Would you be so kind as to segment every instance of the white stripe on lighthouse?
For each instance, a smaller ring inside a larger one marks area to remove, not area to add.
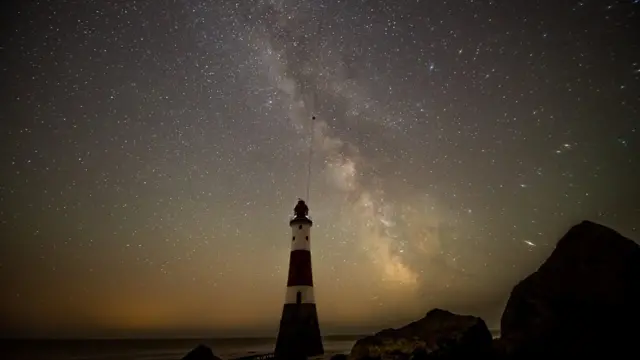
[[[315,304],[315,300],[313,288],[312,286],[291,286],[287,288],[285,299],[285,304],[294,304],[298,303],[298,296],[300,299],[300,304]],[[300,293],[300,295],[297,294]]]
[[[297,224],[295,223],[291,225],[292,231],[292,244],[291,251],[298,250],[305,250],[310,251],[310,230],[311,226],[308,224]]]

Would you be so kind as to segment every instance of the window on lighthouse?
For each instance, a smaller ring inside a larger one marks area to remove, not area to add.
[[[296,294],[296,304],[299,305],[301,304],[302,296],[301,292],[299,290]]]

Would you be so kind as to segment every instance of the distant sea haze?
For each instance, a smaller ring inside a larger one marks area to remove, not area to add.
[[[273,351],[275,343],[275,338],[242,338],[220,339],[194,339],[103,339],[89,340],[83,339],[73,340],[69,339],[59,340],[24,339],[20,340],[0,340],[0,359],[7,360],[150,360],[178,360],[200,343],[211,347],[215,354],[225,359],[240,357],[252,354],[269,353]],[[358,339],[367,335],[346,335],[342,336],[324,336],[325,358],[328,359],[333,355],[340,353],[347,354]],[[499,330],[491,330],[494,338],[499,337]]]

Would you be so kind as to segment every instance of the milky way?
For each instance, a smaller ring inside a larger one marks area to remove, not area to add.
[[[640,65],[638,4],[631,1],[545,1],[531,2],[463,1],[278,1],[212,2],[187,0],[179,1],[30,2],[14,6],[1,37],[2,93],[0,208],[0,290],[2,330],[10,334],[125,335],[173,334],[274,334],[284,299],[289,245],[288,219],[299,196],[307,200],[314,223],[312,231],[313,269],[320,322],[324,332],[363,331],[413,320],[434,306],[483,316],[494,327],[512,286],[540,265],[569,226],[584,219],[601,222],[637,239],[640,214]]]

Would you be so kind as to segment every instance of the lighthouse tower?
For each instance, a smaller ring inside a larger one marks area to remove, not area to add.
[[[302,358],[320,355],[324,353],[314,296],[312,274],[310,244],[310,230],[312,222],[308,215],[308,208],[303,200],[299,200],[294,209],[294,217],[289,221],[292,231],[290,260],[286,296],[275,349],[276,357],[285,359]]]

